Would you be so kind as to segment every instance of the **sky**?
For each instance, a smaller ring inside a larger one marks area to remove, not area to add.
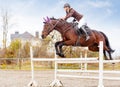
[[[16,31],[20,32],[18,33],[23,33],[26,31],[35,35],[36,30],[37,31],[39,31],[40,35],[43,28],[43,17],[47,17],[45,16],[51,17],[60,18],[65,16],[65,12],[63,8],[63,6],[66,2],[70,4],[72,8],[73,8],[84,16],[88,25],[91,29],[93,29],[104,32],[108,37],[111,45],[114,50],[115,48],[116,52],[112,55],[119,55],[120,53],[120,31],[120,1],[118,0],[0,0],[0,14],[2,11],[3,10],[7,10],[10,16],[9,22],[8,39],[8,44],[10,41],[10,34],[12,34]],[[2,23],[1,14],[0,15],[0,46],[2,46]]]

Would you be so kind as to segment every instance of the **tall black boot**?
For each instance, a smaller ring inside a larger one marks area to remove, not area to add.
[[[79,28],[82,29],[83,33],[84,32],[86,36],[86,41],[90,39],[90,37],[84,27]]]

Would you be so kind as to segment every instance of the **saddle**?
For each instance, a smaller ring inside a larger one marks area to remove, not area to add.
[[[75,30],[78,35],[80,35],[80,36],[85,34],[83,30],[84,28],[85,30],[89,36],[91,31],[91,30],[87,25],[87,24],[82,25],[79,29],[78,24],[77,22],[72,22],[72,26],[74,30]]]

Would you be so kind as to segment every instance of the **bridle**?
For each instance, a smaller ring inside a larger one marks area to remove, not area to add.
[[[49,26],[47,30],[45,31],[49,33],[50,32],[55,28],[60,21],[61,20],[56,20],[58,21],[54,24],[50,23],[50,21],[46,23],[49,23]],[[70,30],[70,28],[68,28],[72,25],[70,25],[66,27],[65,28],[63,31],[63,36],[64,36],[66,32]]]
[[[60,20],[58,20],[54,26],[52,23],[50,23],[53,27],[48,30],[48,32],[52,31],[57,25],[58,24]]]

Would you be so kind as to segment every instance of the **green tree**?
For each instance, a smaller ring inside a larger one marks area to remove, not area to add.
[[[21,40],[17,39],[15,40],[13,40],[10,45],[7,51],[7,57],[12,57],[10,56],[14,57],[18,57],[18,54],[20,50],[21,46],[22,45]]]
[[[27,43],[26,41],[22,48],[20,55],[22,58],[26,58],[30,57],[30,47],[31,43],[27,41]]]

